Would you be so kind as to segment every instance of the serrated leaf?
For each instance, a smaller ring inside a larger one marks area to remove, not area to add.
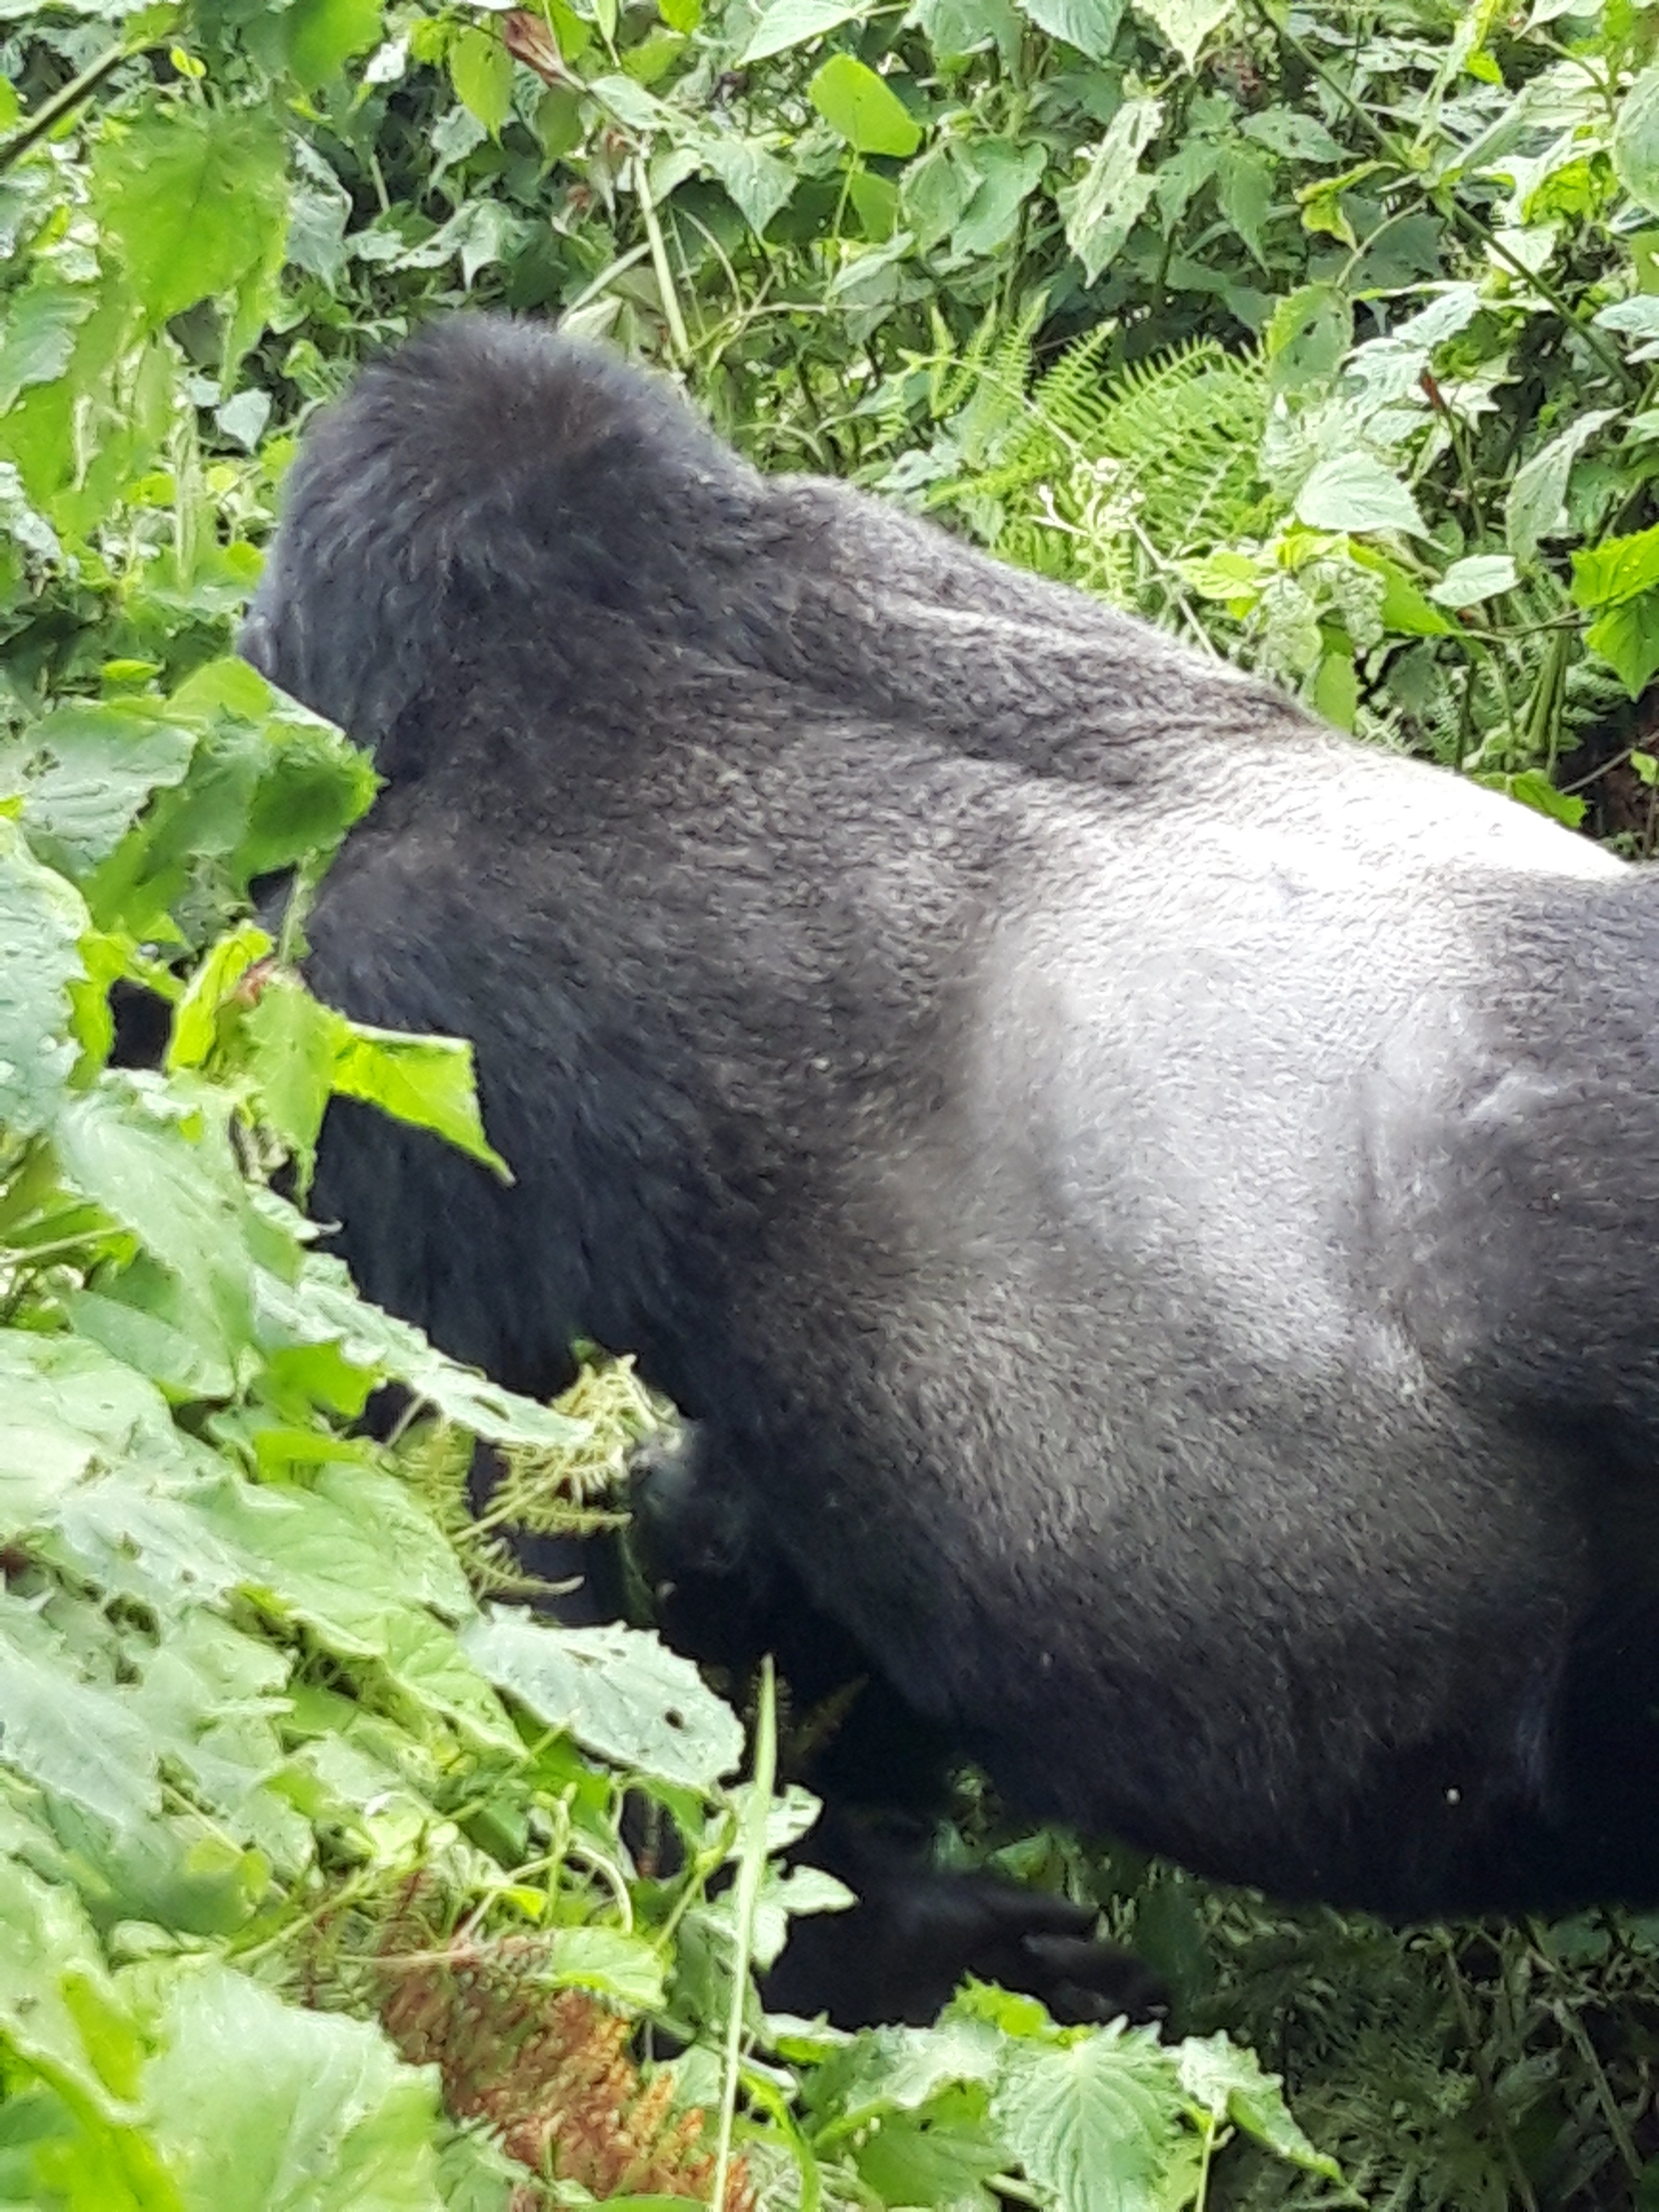
[[[816,73],[809,87],[809,99],[833,131],[858,153],[905,158],[915,152],[921,139],[921,127],[880,75],[848,53],[833,55]]]
[[[1100,143],[1090,152],[1084,172],[1075,183],[1062,187],[1056,196],[1068,246],[1083,265],[1085,283],[1091,284],[1121,249],[1152,195],[1156,180],[1138,168],[1141,154],[1159,127],[1164,109],[1158,100],[1142,98],[1127,100],[1118,109]]]
[[[1306,479],[1297,496],[1295,511],[1299,520],[1316,528],[1347,532],[1394,530],[1423,536],[1425,527],[1413,495],[1391,469],[1377,457],[1362,450],[1337,454],[1319,464]]]
[[[1431,587],[1427,596],[1438,605],[1455,610],[1474,605],[1513,589],[1518,580],[1515,562],[1507,556],[1480,555],[1467,556],[1452,563],[1438,583]]]
[[[332,1087],[342,1094],[372,1104],[402,1121],[432,1131],[510,1181],[507,1164],[487,1141],[477,1102],[472,1046],[462,1040],[406,1034],[343,1021],[336,1016],[337,1048],[331,1071]]]
[[[108,857],[153,792],[178,784],[188,771],[197,734],[165,708],[148,701],[70,702],[58,707],[0,750],[0,789],[22,798],[22,824],[64,866],[78,873]]]
[[[649,1942],[621,1930],[596,1926],[562,1929],[556,1935],[548,1978],[552,1986],[586,1988],[626,2007],[647,2010],[661,2007],[665,1998],[665,1964],[661,1952]]]
[[[15,1639],[20,1623],[10,1604],[0,1612],[0,1762],[66,1804],[75,1805],[113,1831],[139,1828],[161,1809],[156,1752],[142,1723],[116,1692],[78,1680],[64,1658],[24,1649]]]
[[[999,2136],[1036,2186],[1068,2212],[1149,2212],[1160,2200],[1158,2186],[1173,2147],[1183,2100],[1170,2057],[1144,2034],[1101,2030],[1060,2047],[1036,2039],[1009,2044],[991,2098],[992,2119]]]
[[[281,128],[273,112],[175,105],[150,110],[100,146],[93,160],[94,203],[101,229],[118,248],[141,304],[155,326],[204,299],[230,294],[242,277],[280,252],[289,221],[286,162]]]
[[[1595,608],[1618,604],[1659,586],[1659,526],[1634,534],[1605,540],[1595,547],[1574,550],[1572,556],[1572,599],[1580,607]]]
[[[161,2049],[144,2070],[143,2088],[157,2146],[180,2184],[185,2212],[442,2212],[432,2143],[436,2115],[436,2076],[429,2070],[404,2066],[377,2027],[336,2014],[300,2008],[222,1966],[190,1963],[179,1967],[154,2030]]]
[[[614,1624],[584,1629],[560,1629],[510,1608],[497,1607],[461,1631],[461,1649],[489,1681],[520,1702],[540,1723],[568,1732],[583,1747],[619,1765],[706,1791],[736,1767],[743,1753],[743,1730],[732,1711],[707,1689],[693,1664],[665,1649],[655,1635]]]
[[[1510,485],[1505,505],[1505,535],[1510,552],[1522,566],[1531,561],[1541,539],[1556,534],[1565,526],[1565,501],[1572,465],[1583,447],[1617,413],[1616,410],[1597,408],[1577,416],[1567,428],[1522,465]]]
[[[339,75],[347,61],[374,46],[381,37],[383,0],[294,0],[283,16],[288,64],[299,84],[308,90],[322,86]]]
[[[84,973],[77,943],[89,925],[86,909],[70,885],[33,858],[14,822],[0,817],[0,941],[5,951],[0,964],[0,1127],[15,1139],[42,1129],[57,1114],[77,1049],[69,1037],[70,1015],[70,985]]]
[[[1110,54],[1121,21],[1125,0],[1017,0],[1022,13],[1038,28],[1074,47],[1095,61],[1104,61]]]
[[[1585,633],[1585,644],[1611,664],[1633,700],[1640,696],[1659,670],[1659,592],[1650,592],[1609,607]]]
[[[512,113],[514,61],[501,36],[476,24],[461,29],[450,42],[447,59],[452,85],[463,106],[491,137],[496,137]]]
[[[1651,64],[1639,73],[1622,99],[1612,136],[1610,153],[1618,178],[1634,199],[1650,211],[1659,214],[1659,64]]]
[[[739,58],[738,66],[747,66],[815,40],[842,23],[863,17],[868,0],[773,0],[757,23]]]
[[[1232,13],[1232,0],[1135,0],[1139,12],[1149,21],[1170,46],[1181,54],[1189,70],[1203,42]]]
[[[726,132],[708,131],[697,137],[692,144],[702,162],[713,173],[759,238],[772,218],[788,200],[798,179],[794,171],[757,141]]]
[[[270,1348],[337,1344],[348,1362],[400,1382],[448,1418],[491,1443],[558,1448],[581,1442],[588,1433],[586,1425],[508,1391],[441,1354],[417,1328],[369,1305],[358,1297],[342,1263],[326,1255],[309,1255],[295,1281],[263,1273],[255,1279],[257,1309],[262,1338]]]
[[[1251,2136],[1282,2160],[1340,2185],[1343,2177],[1334,2160],[1317,2151],[1291,2116],[1285,2102],[1280,2078],[1266,2072],[1254,2052],[1233,2045],[1224,2033],[1218,2033],[1206,2039],[1187,2039],[1173,2052],[1179,2079],[1188,2098],[1218,2123],[1228,2123]]]

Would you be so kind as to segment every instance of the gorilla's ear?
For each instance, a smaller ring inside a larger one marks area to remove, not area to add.
[[[272,681],[375,749],[462,645],[531,635],[556,653],[562,629],[598,608],[638,619],[684,592],[753,498],[754,473],[713,438],[670,385],[586,343],[501,316],[469,313],[434,325],[360,376],[349,393],[310,426],[286,487],[284,514],[238,649]]]

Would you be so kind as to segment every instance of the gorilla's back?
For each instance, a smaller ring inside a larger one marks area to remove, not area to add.
[[[1596,1623],[1650,1603],[1638,1551],[1657,1434],[1650,1315],[1659,1105],[1651,986],[1659,903],[1636,872],[1490,792],[1320,731],[1278,696],[1074,593],[1000,569],[916,522],[837,488],[754,476],[648,382],[545,334],[471,318],[370,373],[307,442],[248,641],[260,666],[374,746],[390,787],[310,916],[314,984],[359,1018],[472,1036],[489,1130],[520,1177],[509,1192],[422,1138],[331,1115],[317,1185],[365,1287],[522,1386],[549,1387],[578,1330],[629,1347],[704,1425],[714,1479],[918,1707],[952,1723],[1023,1802],[1276,1889],[1408,1910],[1648,1889],[1659,1761],[1639,1727],[1647,1677],[1601,1664]]]

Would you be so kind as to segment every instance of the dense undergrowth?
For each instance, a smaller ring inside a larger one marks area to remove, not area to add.
[[[1645,855],[1659,816],[1648,683],[1659,668],[1659,12],[1621,1],[1283,6],[1262,0],[550,0],[534,10],[318,0],[0,4],[0,2203],[100,2212],[576,2203],[1136,2208],[1354,2202],[1405,2209],[1659,2204],[1659,1925],[1622,1918],[1396,1936],[1329,1914],[1291,1915],[1054,1835],[1007,1838],[971,1785],[941,1847],[1073,1889],[1163,1970],[1177,2002],[1169,2037],[1055,2031],[1028,2002],[970,1990],[937,2030],[841,2038],[763,2016],[749,1981],[797,1911],[835,1909],[834,1885],[771,1863],[811,1812],[775,1783],[770,1695],[740,1723],[649,1635],[532,1620],[500,1538],[579,1516],[658,1411],[623,1365],[597,1364],[559,1410],[516,1401],[364,1304],[270,1176],[306,1170],[329,1096],[364,1097],[489,1157],[463,1044],[364,1031],[313,1002],[246,909],[256,876],[318,870],[374,793],[368,764],[228,655],[299,422],[376,346],[469,298],[553,313],[672,368],[757,460],[852,474],[990,545],[1266,669],[1368,739],[1423,750]],[[163,1067],[112,1069],[109,990],[126,980],[171,1002]],[[499,1446],[514,1472],[485,1528],[465,1502],[472,1437]],[[387,1445],[361,1419],[386,1382],[410,1408]],[[1310,2147],[1261,2069],[1283,2071]]]

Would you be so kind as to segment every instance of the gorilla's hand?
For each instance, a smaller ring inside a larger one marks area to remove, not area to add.
[[[848,1911],[805,1917],[793,1924],[788,1945],[763,1984],[768,2008],[810,2016],[825,2011],[834,2025],[857,2027],[875,2021],[928,2025],[968,1975],[1038,1998],[1055,2019],[1066,2024],[1100,2023],[1124,2015],[1137,2022],[1162,2016],[1168,2004],[1157,1975],[1133,1954],[1093,1937],[1095,1914],[1065,1899],[985,1874],[941,1872],[886,1836],[873,1834],[839,1808],[831,1808],[804,1848],[803,1856],[848,1881],[860,1902]]]

